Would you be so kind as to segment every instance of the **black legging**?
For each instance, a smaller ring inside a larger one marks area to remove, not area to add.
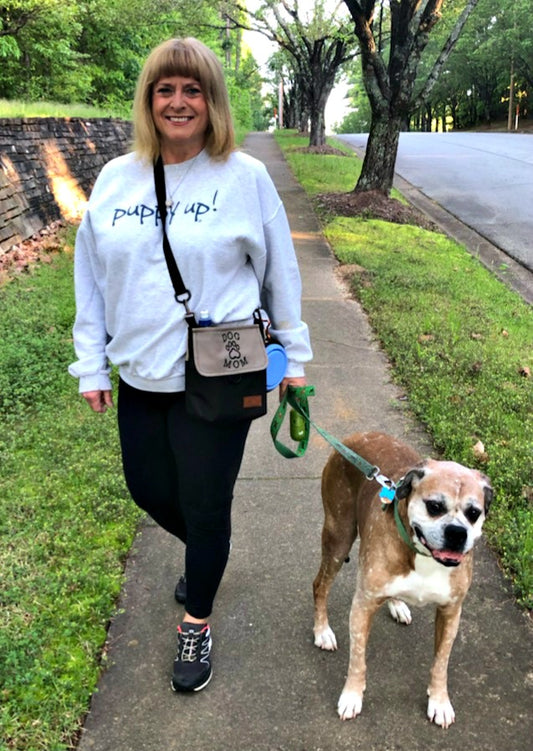
[[[238,474],[250,425],[249,420],[232,423],[210,423],[190,417],[185,411],[184,393],[160,393],[141,391],[130,386],[121,380],[119,385],[118,420],[125,478],[133,500],[163,528],[186,543],[185,567],[187,582],[186,611],[195,618],[207,618],[211,613],[214,599],[227,563],[231,530],[231,509],[234,485]]]

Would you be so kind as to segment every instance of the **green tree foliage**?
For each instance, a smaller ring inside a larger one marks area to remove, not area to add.
[[[531,34],[531,0],[481,0],[463,32],[441,78],[425,103],[426,121],[435,119],[435,113],[440,112],[442,117],[446,115],[449,127],[470,127],[508,118],[510,82],[513,76],[513,103],[518,106],[520,117],[527,116],[528,98],[533,87],[533,38]]]
[[[78,101],[97,104],[125,102],[131,99],[141,60],[152,46],[171,33],[178,23],[172,18],[173,4],[170,0],[156,0],[149,4],[136,0],[86,0],[82,3],[71,0],[8,0],[0,4],[4,45],[0,50],[4,59],[0,75],[0,96],[5,98],[38,99],[51,99],[63,102]]]
[[[0,4],[0,19],[2,38],[0,50],[2,61],[0,72],[0,96],[7,98],[37,99],[57,96],[60,101],[67,101],[87,84],[82,75],[77,81],[72,74],[81,58],[73,43],[81,31],[76,4],[68,0],[8,0]]]
[[[351,110],[344,118],[341,123],[335,124],[335,131],[338,133],[368,133],[371,121],[371,111],[370,104],[363,85],[360,67],[354,65],[350,71],[347,71],[348,88],[346,97],[349,101],[351,106]]]
[[[520,121],[528,115],[528,103],[533,86],[533,37],[530,30],[531,0],[481,0],[471,14],[440,76],[427,96],[420,96],[433,64],[445,44],[446,39],[458,18],[464,3],[459,0],[448,0],[443,6],[442,17],[430,37],[425,54],[420,61],[414,93],[413,105],[406,119],[411,129],[424,130],[469,128],[507,119],[509,108],[509,94],[511,73],[513,77],[514,104],[518,105]],[[361,108],[362,72],[354,67],[349,77],[353,86],[349,93],[354,110],[339,127],[339,132],[351,132],[365,130],[357,113]],[[386,48],[387,40],[386,33],[383,37]]]
[[[250,54],[242,59],[238,69],[226,69],[226,77],[234,121],[240,127],[246,130],[265,130],[268,123],[261,95],[262,79],[256,62]]]
[[[31,101],[50,100],[66,103],[77,102],[109,107],[128,116],[138,75],[148,52],[160,42],[173,36],[198,36],[215,51],[226,65],[228,81],[236,121],[245,127],[260,126],[262,121],[261,82],[253,59],[242,59],[240,33],[226,31],[223,19],[223,0],[217,3],[203,0],[116,0],[0,0],[0,98]]]

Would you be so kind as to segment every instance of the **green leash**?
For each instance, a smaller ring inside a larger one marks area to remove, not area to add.
[[[413,543],[400,517],[398,507],[398,499],[396,495],[397,485],[391,480],[380,472],[379,467],[371,464],[332,435],[315,423],[310,416],[308,397],[315,395],[315,386],[294,387],[289,385],[272,420],[270,428],[271,436],[277,450],[284,458],[296,458],[304,455],[308,447],[310,430],[311,426],[339,453],[349,462],[362,472],[368,480],[376,480],[381,486],[380,496],[383,511],[391,504],[393,505],[394,517],[400,536],[407,545],[418,554],[432,556],[419,550]],[[298,440],[296,450],[289,448],[277,438],[286,415],[288,405],[304,419],[301,436]]]
[[[272,421],[270,429],[274,444],[279,453],[286,458],[294,458],[302,456],[307,449],[309,440],[310,426],[313,426],[318,433],[336,450],[345,458],[362,472],[369,480],[375,479],[384,486],[391,486],[393,482],[379,474],[379,468],[369,463],[332,435],[316,424],[310,416],[308,397],[315,395],[315,386],[298,387],[288,386]],[[285,417],[289,405],[304,418],[305,422],[304,434],[295,451],[284,445],[277,437]],[[383,478],[383,482],[378,478]]]

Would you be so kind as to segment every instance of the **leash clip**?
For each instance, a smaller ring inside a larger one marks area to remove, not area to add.
[[[374,475],[370,479],[375,480],[382,486],[379,495],[379,497],[383,504],[390,504],[394,502],[396,494],[396,484],[387,477],[379,472],[379,468],[376,468]]]

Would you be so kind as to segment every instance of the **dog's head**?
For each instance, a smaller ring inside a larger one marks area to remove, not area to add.
[[[428,459],[421,465],[410,470],[399,483],[396,494],[398,498],[407,498],[407,507],[409,522],[414,534],[413,540],[418,547],[427,549],[436,561],[446,566],[457,566],[481,535],[483,523],[493,497],[493,491],[488,478],[476,470],[470,469],[454,462],[444,462]]]

